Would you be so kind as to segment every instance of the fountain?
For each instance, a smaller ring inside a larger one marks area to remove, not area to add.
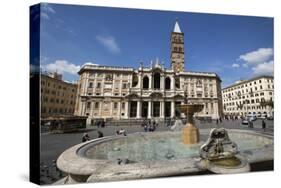
[[[195,124],[193,117],[194,113],[202,111],[204,105],[200,104],[183,104],[185,105],[181,105],[180,109],[183,114],[184,112],[187,118],[187,122],[186,125],[183,130],[183,143],[186,144],[195,144],[199,142],[199,131]]]
[[[223,128],[211,129],[200,129],[200,133],[193,120],[193,114],[202,110],[203,105],[199,104],[183,104],[180,109],[187,117],[187,124],[182,130],[176,131],[169,131],[148,133],[142,132],[133,133],[126,136],[110,136],[92,140],[72,147],[62,153],[57,161],[57,165],[60,170],[69,175],[55,184],[67,184],[87,182],[113,181],[159,177],[163,177],[204,173],[208,173],[208,170],[217,173],[231,173],[246,172],[250,170],[249,164],[254,164],[273,160],[273,136],[266,135],[252,131],[231,129],[227,131]]]

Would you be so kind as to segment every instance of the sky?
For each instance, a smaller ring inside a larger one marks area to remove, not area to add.
[[[226,87],[238,80],[250,78],[261,75],[273,75],[274,60],[273,27],[273,18],[211,14],[165,11],[116,8],[107,8],[103,7],[51,4],[41,4],[41,15],[40,55],[41,69],[52,72],[56,71],[63,74],[63,79],[69,81],[75,81],[79,79],[78,72],[82,65],[89,62],[102,65],[133,67],[137,69],[142,61],[145,66],[149,66],[151,61],[157,58],[164,63],[167,68],[170,68],[170,34],[174,27],[175,21],[177,18],[181,30],[184,34],[185,46],[185,71],[191,71],[214,72],[222,79],[222,87]]]

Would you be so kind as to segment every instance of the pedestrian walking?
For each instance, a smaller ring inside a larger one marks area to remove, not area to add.
[[[265,132],[266,126],[266,124],[264,120],[262,120],[262,128]]]
[[[158,125],[157,122],[156,124],[152,125],[152,131],[153,133]]]
[[[106,121],[102,120],[101,125],[102,128],[106,127],[105,126],[105,122]]]
[[[253,128],[253,121],[249,120],[249,128]]]
[[[167,127],[170,127],[172,122],[173,121],[169,118],[167,123]]]
[[[148,130],[148,126],[146,124],[144,127],[144,131],[147,132]]]

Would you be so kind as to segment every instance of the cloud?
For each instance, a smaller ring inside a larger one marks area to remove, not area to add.
[[[246,63],[242,65],[244,68],[248,68],[248,65]]]
[[[53,63],[51,63],[46,65],[42,65],[42,68],[47,71],[50,72],[57,72],[61,74],[66,73],[67,73],[71,74],[76,75],[79,70],[80,70],[80,66],[77,66],[68,62],[67,60],[57,60]]]
[[[241,66],[239,64],[235,63],[231,65],[233,66],[231,67],[235,68],[239,68]]]
[[[239,60],[243,60],[244,61],[249,65],[255,65],[266,62],[266,61],[270,60],[270,59],[273,55],[273,49],[271,48],[260,48],[255,51],[249,52],[245,54],[239,56]]]
[[[47,3],[42,3],[41,6],[41,18],[48,20],[50,20],[50,14],[54,14],[57,12]]]
[[[85,62],[82,66],[82,67],[86,65],[90,65],[96,66],[100,65],[92,62]]]
[[[43,12],[41,12],[41,18],[48,20],[50,19],[49,15],[47,13]]]
[[[121,51],[119,47],[114,38],[115,37],[109,36],[105,36],[97,35],[96,38],[97,41],[105,47],[112,53],[117,54],[119,54]]]
[[[272,61],[268,61],[270,62],[265,62],[261,64],[257,65],[257,66],[252,68],[254,75],[273,75],[274,71],[274,62]]]
[[[50,13],[54,14],[57,12],[51,7],[52,6],[47,3],[42,3],[41,6],[41,11]]]

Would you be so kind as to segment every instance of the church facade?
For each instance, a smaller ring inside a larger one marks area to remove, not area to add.
[[[219,118],[222,114],[221,80],[216,73],[185,71],[184,67],[185,63],[184,56],[184,34],[180,29],[178,22],[176,22],[174,29],[171,33],[170,40],[170,56],[171,68],[166,68],[157,60],[152,62],[149,67],[145,67],[141,62],[139,68],[105,66],[94,64],[87,64],[83,65],[79,72],[80,78],[78,85],[78,92],[75,110],[75,115],[83,116],[87,116],[89,121],[96,119],[105,119],[109,118],[116,119],[127,119],[154,118],[159,119],[181,117],[185,116],[179,111],[179,106],[184,103],[197,103],[204,104],[204,109],[195,116],[202,117],[206,117],[214,119]]]

